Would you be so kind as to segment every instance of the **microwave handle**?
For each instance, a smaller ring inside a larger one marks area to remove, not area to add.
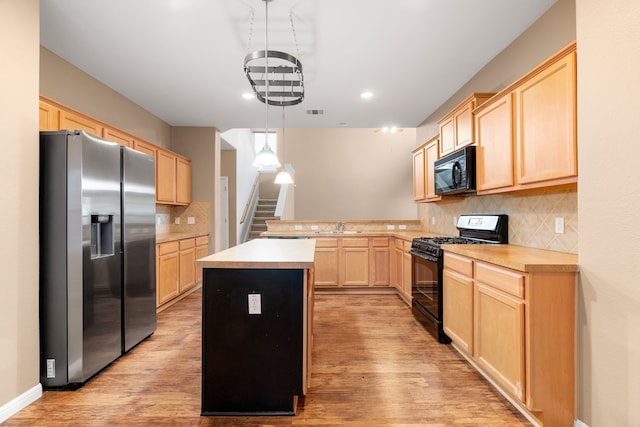
[[[462,168],[459,162],[456,161],[453,165],[451,169],[452,177],[452,184],[453,182],[452,188],[459,188],[461,183],[462,177]]]

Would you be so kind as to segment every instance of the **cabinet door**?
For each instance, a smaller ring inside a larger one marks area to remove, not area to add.
[[[134,142],[133,147],[134,149],[143,153],[151,156],[155,158],[156,156],[156,149],[154,145],[153,145],[137,139]],[[156,164],[156,168],[157,170],[157,166]]]
[[[390,251],[388,245],[385,247],[378,247],[374,246],[370,248],[370,286],[390,286],[390,273],[389,269],[390,265]]]
[[[453,115],[439,125],[440,134],[439,132],[440,142],[440,156],[442,156],[452,152],[455,150],[456,143],[455,138],[455,128]]]
[[[474,298],[474,318],[475,322],[474,341],[474,353],[477,363],[496,381],[506,390],[515,397],[523,401],[525,400],[525,363],[524,304],[522,300],[511,297],[481,283],[476,283]]]
[[[476,178],[478,191],[503,188],[508,189],[514,186],[513,127],[512,94],[509,93],[476,114],[475,119],[476,143]]]
[[[42,101],[39,101],[39,131],[56,131],[60,129],[59,124],[59,109],[53,106]]]
[[[194,287],[196,283],[195,268],[195,239],[186,239],[180,241],[180,251],[179,255],[180,259],[179,270],[179,293],[182,293]]]
[[[133,148],[134,144],[134,139],[129,135],[125,133],[109,127],[104,127],[102,137],[107,140],[115,142],[123,146]]]
[[[457,344],[459,349],[472,356],[473,351],[473,279],[450,270],[444,269],[443,274],[443,325],[445,333]]]
[[[412,298],[412,272],[411,268],[412,262],[411,256],[408,252],[408,249],[406,248],[407,242],[404,242],[405,246],[402,252],[402,291],[408,303],[411,304]]]
[[[209,255],[208,246],[208,237],[205,236],[196,238],[196,249],[195,258],[196,260],[205,257]],[[196,268],[195,273],[195,278],[196,284],[202,283],[203,272],[202,268]]]
[[[157,202],[160,203],[173,204],[176,200],[176,156],[170,152],[158,149],[157,151],[156,164],[157,171],[156,194]]]
[[[335,238],[322,238],[316,239],[315,260],[315,285],[320,288],[327,287],[338,287],[338,240]]]
[[[178,282],[179,260],[178,246],[176,242],[166,244],[159,244],[157,251],[158,255],[157,284],[157,306],[160,306],[177,296],[179,292]],[[170,245],[175,245],[175,250],[164,253]]]
[[[454,114],[453,118],[455,141],[454,151],[474,142],[473,137],[473,121],[472,112],[474,101],[470,101],[459,108]]]
[[[344,247],[340,249],[340,257],[339,261],[340,271],[340,284],[346,286],[368,286],[369,282],[369,251],[368,247]]]
[[[575,51],[568,55],[525,82],[515,90],[516,132],[516,162],[517,183],[524,184],[577,176],[576,100],[576,88]]]
[[[430,201],[440,200],[441,196],[435,194],[435,185],[434,178],[435,170],[434,163],[439,157],[439,140],[437,139],[424,148],[425,156],[425,189],[426,199]]]
[[[425,154],[424,150],[422,148],[413,153],[413,178],[414,200],[417,201],[421,201],[425,199],[426,195]]]
[[[60,114],[60,129],[72,130],[83,130],[91,134],[98,136],[102,136],[102,126],[98,123],[86,117],[75,114],[61,109]]]
[[[179,204],[187,204],[191,203],[191,161],[180,157],[176,157],[176,202]]]

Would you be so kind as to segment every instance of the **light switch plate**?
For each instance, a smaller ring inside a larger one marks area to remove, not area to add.
[[[395,229],[395,225],[387,225],[387,230],[393,230]]]
[[[195,217],[194,217],[188,216],[190,217],[187,217],[188,224],[195,224]]]
[[[294,225],[294,230],[297,231],[301,231],[303,229],[302,225]]]
[[[555,233],[558,234],[563,234],[564,232],[564,218],[562,217],[556,217],[555,220]]]
[[[261,314],[261,294],[248,294],[248,310],[249,314]]]
[[[318,225],[311,225],[311,230],[318,230]]]
[[[406,228],[406,225],[399,225],[398,228],[400,230],[406,230],[407,226]]]
[[[180,223],[180,217],[176,217],[174,223],[175,221],[175,224],[179,225]]]

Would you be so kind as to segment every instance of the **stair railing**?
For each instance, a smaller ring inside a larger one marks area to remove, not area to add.
[[[248,238],[252,225],[255,214],[256,209],[259,196],[259,174],[254,183],[250,194],[244,209],[244,211],[240,221],[240,242],[246,242]],[[247,221],[248,218],[251,221]]]

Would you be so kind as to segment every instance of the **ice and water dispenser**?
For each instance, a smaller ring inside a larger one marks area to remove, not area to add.
[[[113,215],[104,215],[99,214],[95,215],[91,215],[91,259],[94,259],[114,255],[114,238]]]

